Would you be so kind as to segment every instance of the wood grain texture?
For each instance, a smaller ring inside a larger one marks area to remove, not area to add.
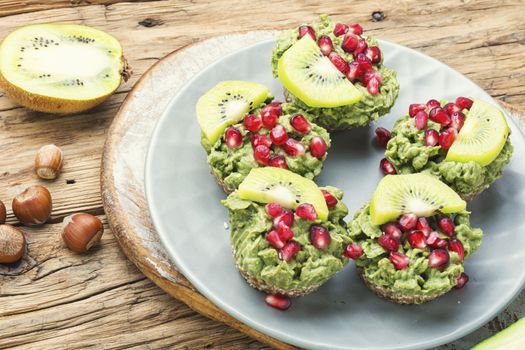
[[[372,35],[418,49],[448,64],[468,76],[494,96],[520,109],[525,108],[525,25],[522,19],[524,1],[395,1],[284,1],[238,0],[233,7],[231,0],[134,2],[92,1],[69,5],[66,1],[0,1],[0,38],[18,26],[41,22],[64,22],[91,25],[112,33],[121,41],[134,71],[131,81],[121,87],[116,95],[90,112],[72,117],[58,117],[27,111],[0,95],[0,142],[3,156],[0,160],[0,198],[8,205],[12,197],[27,185],[40,182],[32,172],[33,153],[43,144],[54,142],[63,148],[66,156],[64,172],[56,182],[46,182],[55,199],[52,223],[40,229],[27,230],[30,240],[28,256],[19,267],[3,267],[0,271],[0,348],[104,348],[199,349],[206,348],[229,349],[264,348],[261,344],[222,324],[206,319],[163,292],[141,274],[123,255],[110,230],[105,233],[100,247],[91,254],[74,256],[60,245],[60,223],[64,216],[77,211],[86,211],[103,216],[98,177],[104,141],[113,118],[130,88],[151,65],[170,52],[207,38],[238,32],[266,29],[283,29],[314,18],[321,13],[329,13],[344,21],[361,22]],[[480,330],[444,349],[464,349],[501,329],[525,314],[523,293],[507,310]],[[371,13],[381,10],[386,18],[379,22],[372,22]],[[9,223],[14,221],[9,210]]]

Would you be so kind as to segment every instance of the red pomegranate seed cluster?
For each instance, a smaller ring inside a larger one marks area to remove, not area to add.
[[[262,108],[259,115],[249,114],[244,118],[243,123],[244,128],[248,131],[253,150],[253,156],[256,162],[261,165],[288,169],[285,156],[274,154],[275,147],[281,147],[287,155],[293,157],[302,155],[309,149],[312,156],[320,159],[325,156],[328,147],[324,139],[318,136],[313,137],[308,146],[295,139],[291,138],[283,125],[278,123],[279,118],[282,114],[282,109],[281,102],[273,102]],[[225,133],[225,143],[229,148],[234,149],[241,147],[243,139],[240,130],[234,127],[228,127]],[[290,124],[298,134],[305,135],[310,133],[312,128],[308,120],[301,114],[296,114],[290,120]]]
[[[409,107],[409,116],[413,118],[416,128],[420,130],[425,130],[425,145],[431,147],[439,145],[442,149],[447,150],[451,147],[456,138],[458,133],[464,125],[465,117],[464,110],[468,110],[472,107],[473,101],[465,97],[458,97],[454,103],[448,103],[442,107],[439,101],[432,99],[425,104],[411,104]],[[427,129],[428,119],[441,125],[439,132],[433,129]]]
[[[341,49],[345,52],[352,55],[352,60],[348,61],[334,50],[334,44],[330,36],[326,35],[317,36],[314,29],[310,26],[305,25],[298,27],[298,38],[308,35],[317,42],[323,55],[327,56],[337,69],[343,73],[352,83],[359,82],[366,87],[370,94],[375,95],[379,92],[379,88],[382,82],[382,77],[380,73],[372,67],[377,66],[381,65],[381,50],[376,46],[368,46],[366,39],[362,37],[363,32],[363,28],[358,24],[349,25],[341,23],[337,23],[334,28],[333,33],[334,37],[342,37],[341,42]]]

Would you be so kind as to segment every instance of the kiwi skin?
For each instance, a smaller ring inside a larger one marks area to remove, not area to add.
[[[119,84],[116,89],[107,94],[93,99],[83,100],[78,100],[64,99],[37,94],[33,94],[26,91],[8,81],[0,71],[0,86],[5,92],[8,97],[15,102],[25,107],[35,111],[61,115],[68,115],[80,113],[95,107],[103,102],[114,93],[122,81],[127,81],[131,75],[132,69],[123,55],[121,58],[121,69],[120,73],[121,77]]]

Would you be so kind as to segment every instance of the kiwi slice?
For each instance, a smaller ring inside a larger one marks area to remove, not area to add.
[[[407,213],[413,213],[420,217],[426,217],[434,215],[438,211],[445,213],[455,213],[460,212],[466,209],[466,202],[460,198],[458,194],[445,184],[432,175],[423,173],[403,175],[387,175],[380,181],[373,195],[370,205],[370,211],[372,224],[379,225],[396,219],[401,215]]]
[[[471,108],[467,114],[465,122],[457,136],[457,138],[448,151],[446,158],[447,161],[452,161],[463,162],[474,161],[484,166],[488,165],[498,156],[505,144],[508,134],[508,126],[503,112],[494,106],[482,100],[475,100]]]
[[[196,107],[197,118],[201,128],[209,143],[214,144],[219,138],[227,127],[238,122],[251,110],[255,108],[267,99],[270,95],[270,91],[263,85],[258,83],[243,81],[225,81],[218,84],[199,98]]]
[[[322,54],[319,47],[309,35],[305,35],[287,50],[281,57],[278,62],[278,75],[281,82],[286,89],[310,107],[325,107],[329,108],[352,104],[358,102],[362,97],[362,93],[347,79],[345,75],[338,70],[327,57]]]
[[[300,203],[308,203],[314,206],[316,210],[318,218],[324,221],[328,219],[328,208],[322,192],[316,184],[312,181],[288,170],[273,167],[253,168],[248,175],[239,186],[239,197],[243,199],[264,203],[277,203],[286,208],[291,209],[295,209]]]
[[[9,34],[0,45],[0,85],[15,102],[38,111],[61,114],[77,113],[91,108],[105,100],[119,87],[122,78],[127,79],[130,73],[119,42],[112,36],[102,31],[86,26],[70,24],[39,24],[22,27]]]

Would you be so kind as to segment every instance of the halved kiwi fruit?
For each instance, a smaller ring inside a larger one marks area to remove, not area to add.
[[[253,168],[239,187],[239,197],[245,199],[263,203],[277,203],[286,208],[295,209],[300,203],[308,203],[314,206],[316,210],[318,218],[324,220],[328,220],[328,208],[322,192],[319,188],[313,181],[303,177],[288,170],[272,167],[264,167],[262,168]]]
[[[270,96],[270,91],[264,85],[252,82],[242,81],[223,81],[214,87],[199,98],[196,107],[197,118],[200,125],[201,129],[211,145],[217,141],[227,127],[238,122],[251,110],[257,107]]]
[[[8,35],[0,45],[0,85],[11,99],[20,104],[31,109],[48,113],[65,114],[77,113],[91,108],[101,103],[117,89],[122,79],[126,80],[130,74],[129,68],[123,56],[121,44],[114,37],[102,31],[86,26],[70,24],[37,24],[19,28]]]
[[[482,100],[475,100],[470,110],[468,111],[464,125],[458,134],[457,138],[448,151],[446,158],[447,161],[452,161],[463,162],[474,161],[484,166],[490,164],[499,154],[503,148],[507,139],[508,133],[508,126],[503,112],[494,106]]]
[[[401,215],[405,213],[413,213],[420,217],[426,217],[434,215],[438,211],[445,213],[455,213],[460,212],[466,209],[466,202],[460,198],[458,194],[445,184],[432,175],[423,173],[403,175],[387,175],[380,181],[373,195],[370,205],[370,211],[372,224],[379,225],[396,219]]]
[[[347,79],[345,75],[338,70],[327,57],[322,54],[319,47],[309,35],[305,35],[287,50],[281,57],[278,62],[278,75],[281,82],[286,89],[310,107],[324,107],[329,108],[352,104],[358,102],[362,97],[362,93]]]

